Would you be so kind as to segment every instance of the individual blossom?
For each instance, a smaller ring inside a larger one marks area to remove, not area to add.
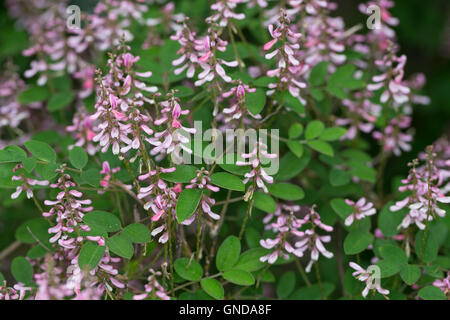
[[[310,252],[310,260],[308,264],[305,269],[306,272],[310,272],[313,264],[317,263],[320,254],[329,259],[333,257],[333,253],[328,251],[324,246],[323,243],[327,243],[331,241],[331,235],[321,235],[317,232],[319,228],[320,229],[326,232],[333,232],[333,227],[327,225],[322,222],[319,214],[316,210],[316,206],[314,204],[310,209],[306,216],[303,218],[305,222],[310,222],[310,228],[308,228],[304,231],[301,231],[302,235],[300,236],[300,240],[295,243],[295,252],[302,253],[309,250]]]
[[[251,120],[244,117],[246,115],[250,115],[251,118],[256,119],[261,119],[261,116],[259,114],[255,115],[248,111],[246,104],[246,93],[252,93],[256,91],[256,88],[251,88],[247,85],[239,81],[235,81],[238,85],[232,87],[221,95],[222,98],[225,99],[229,98],[230,106],[224,109],[218,114],[217,119],[223,122],[226,127],[233,126],[233,121],[238,121],[242,120],[244,124],[251,124]]]
[[[11,195],[11,199],[17,199],[24,190],[28,199],[33,198],[33,192],[32,187],[37,185],[42,186],[47,186],[50,182],[46,180],[38,180],[26,177],[25,174],[23,164],[19,163],[14,167],[13,172],[18,174],[11,177],[11,181],[21,181],[22,183],[21,185],[17,186],[16,191]]]
[[[177,67],[174,71],[175,75],[181,74],[184,70],[188,69],[186,73],[187,78],[193,78],[196,69],[199,65],[199,51],[202,51],[204,47],[203,45],[203,41],[196,39],[196,33],[189,28],[185,21],[183,24],[183,29],[176,32],[176,34],[171,36],[171,40],[179,41],[177,42],[182,46],[176,53],[182,55],[176,59],[171,62],[173,66]]]
[[[159,271],[154,271],[153,269],[149,269],[150,274],[147,279],[147,282],[144,287],[145,288],[145,292],[141,294],[138,294],[133,296],[133,300],[143,300],[149,297],[153,298],[154,299],[158,298],[162,300],[170,300],[170,298],[163,287],[161,285],[158,281],[156,276],[160,276],[163,274]]]
[[[241,166],[251,166],[251,171],[245,174],[243,182],[246,185],[249,181],[253,181],[257,187],[262,189],[266,193],[268,193],[268,188],[267,190],[266,184],[273,184],[273,177],[266,173],[265,169],[262,165],[267,163],[267,160],[275,159],[279,155],[275,154],[268,153],[268,148],[266,144],[260,139],[253,148],[253,150],[249,153],[243,153],[240,157],[244,159],[244,161],[240,160],[236,161],[236,165]]]
[[[425,161],[425,165],[421,167],[417,167],[419,163],[418,160],[414,160],[410,165],[412,167],[407,178],[402,181],[402,186],[399,187],[399,191],[403,192],[407,191],[411,194],[404,199],[395,203],[390,209],[395,212],[407,207],[409,209],[407,214],[398,228],[406,228],[411,224],[415,223],[420,230],[425,229],[427,221],[433,220],[436,216],[441,217],[445,217],[446,211],[439,207],[439,203],[450,203],[450,197],[446,196],[442,192],[437,184],[439,181],[439,175],[438,170],[434,163],[436,155],[433,152],[433,146],[427,147],[427,157]]]
[[[341,138],[341,140],[352,140],[358,136],[359,132],[370,133],[374,128],[374,124],[380,114],[381,106],[372,103],[368,98],[364,97],[362,101],[357,101],[346,99],[342,101],[342,105],[346,107],[347,118],[337,118],[335,121],[336,124],[340,126],[348,126],[347,132]]]
[[[373,203],[369,202],[364,197],[360,199],[355,203],[354,201],[347,199],[345,199],[345,201],[348,205],[353,207],[353,212],[346,218],[344,223],[346,226],[350,226],[355,220],[361,220],[376,213],[376,209],[374,208]]]
[[[401,131],[409,128],[411,123],[411,118],[404,115],[400,115],[393,119],[392,119],[384,129],[383,132],[378,131],[374,131],[372,134],[375,139],[380,141],[382,145],[384,150],[388,152],[393,152],[395,156],[400,156],[403,151],[408,152],[412,150],[411,144],[413,137],[411,133]]]
[[[304,44],[304,52],[300,54],[303,58],[306,65],[311,68],[324,61],[329,62],[329,71],[334,72],[338,66],[344,63],[347,58],[344,52],[346,48],[346,37],[345,23],[341,17],[331,17],[326,13],[305,17],[302,25],[304,32],[302,40]]]
[[[373,271],[375,270],[365,269],[353,262],[348,263],[352,269],[357,270],[351,274],[358,280],[367,284],[362,292],[362,296],[365,297],[367,296],[370,290],[375,290],[383,296],[387,295],[391,292],[387,289],[383,289],[380,285],[380,279]]]
[[[398,58],[392,51],[379,60],[375,61],[375,64],[380,67],[387,69],[385,73],[372,77],[374,83],[367,86],[368,90],[372,91],[376,91],[384,87],[384,91],[380,97],[380,103],[385,103],[392,99],[395,106],[401,105],[409,101],[411,89],[405,85],[403,80],[404,74],[404,69],[407,59],[406,55],[402,55]]]
[[[96,78],[99,83],[98,94],[98,100],[95,106],[96,112],[92,117],[93,121],[99,119],[100,123],[96,127],[97,134],[92,140],[99,143],[102,152],[106,152],[112,144],[112,154],[124,153],[131,149],[139,149],[141,146],[141,140],[148,137],[146,136],[141,137],[141,132],[150,135],[154,132],[148,125],[150,117],[138,109],[143,107],[145,102],[153,102],[142,94],[143,91],[152,93],[156,92],[157,88],[148,85],[142,81],[138,80],[137,77],[147,78],[151,76],[151,72],[135,72],[133,66],[140,58],[128,52],[130,47],[123,45],[117,49],[125,51],[119,55],[110,55],[108,62],[109,72],[105,76]]]
[[[300,211],[300,206],[296,205],[291,206],[291,205],[282,204],[277,206],[275,214],[269,215],[262,220],[266,224],[265,229],[271,230],[276,233],[276,237],[260,240],[260,244],[262,247],[273,251],[260,258],[260,262],[267,262],[270,264],[274,264],[279,257],[288,260],[290,253],[298,257],[303,257],[303,251],[294,248],[293,241],[304,234],[299,229],[306,223],[306,219],[301,219],[296,216]],[[274,218],[275,218],[274,222],[268,223]]]
[[[375,22],[368,35],[368,41],[376,45],[379,51],[383,52],[388,49],[391,41],[395,40],[396,36],[395,31],[391,28],[399,25],[399,18],[393,17],[389,11],[394,5],[394,2],[390,0],[372,0],[366,3],[361,3],[359,6],[359,10],[364,14],[371,15],[374,13],[374,9],[376,10],[380,10],[380,21],[372,21]]]
[[[7,283],[5,279],[1,285],[0,283],[0,300],[23,300],[25,296],[27,291],[31,291],[32,289],[31,287],[27,287],[20,283],[15,284],[13,287],[9,287],[8,288]]]
[[[195,86],[200,86],[208,82],[213,82],[214,85],[220,89],[218,82],[219,78],[226,82],[230,82],[233,80],[226,73],[223,65],[230,67],[237,67],[239,62],[235,60],[231,61],[227,61],[217,57],[216,55],[216,51],[225,52],[228,42],[221,39],[218,31],[212,26],[208,30],[208,35],[203,40],[202,48],[198,48],[201,56],[198,58],[199,64],[203,71],[198,75],[198,79],[195,83]],[[215,105],[214,115],[216,115],[218,111]]]
[[[300,48],[299,40],[302,36],[302,34],[294,31],[290,25],[290,21],[287,17],[284,11],[280,14],[280,19],[276,28],[272,25],[269,25],[269,31],[273,39],[264,45],[264,50],[269,51],[277,42],[281,42],[281,47],[276,49],[265,55],[266,59],[271,59],[276,56],[278,57],[277,68],[267,71],[267,76],[272,77],[276,77],[279,79],[278,83],[270,83],[268,87],[269,87],[268,95],[272,95],[277,91],[284,91],[284,88],[288,90],[292,96],[298,98],[301,103],[306,104],[306,101],[302,98],[300,93],[301,89],[306,88],[306,83],[297,80],[297,76],[299,72],[301,73],[304,66],[295,56],[295,52]]]
[[[75,144],[69,146],[68,148],[70,151],[74,147],[81,147],[85,149],[89,155],[94,155],[98,151],[98,147],[93,143],[93,138],[97,135],[93,130],[93,120],[84,108],[79,108],[72,120],[72,125],[66,127],[66,131],[71,132],[76,140]]]
[[[256,6],[258,6],[262,8],[266,8],[268,5],[268,1],[270,0],[248,0],[247,2],[247,6],[250,8],[252,8]]]
[[[179,103],[180,99],[174,96],[174,93],[168,94],[169,99],[158,104],[162,107],[160,113],[160,117],[154,121],[154,125],[162,128],[157,130],[153,137],[147,138],[145,139],[154,147],[150,152],[151,155],[159,155],[158,159],[162,159],[165,155],[175,153],[172,155],[179,158],[181,149],[190,154],[193,152],[187,144],[188,144],[190,140],[187,136],[196,132],[195,128],[189,128],[182,126],[180,116],[189,114],[189,110],[182,110]]]
[[[65,173],[65,168],[60,169],[56,169],[60,176],[57,181],[49,186],[60,191],[56,194],[56,200],[45,200],[44,203],[47,206],[51,206],[50,210],[42,213],[43,216],[47,218],[55,217],[56,225],[49,228],[48,232],[54,235],[49,239],[50,243],[56,243],[60,246],[67,249],[73,249],[78,247],[80,242],[84,240],[85,237],[78,235],[82,231],[90,231],[90,227],[82,220],[85,214],[93,210],[91,199],[82,199],[83,194],[79,191],[75,189],[76,183],[72,181],[70,175]],[[104,239],[97,237],[86,236],[87,240],[92,240],[104,245]]]
[[[438,279],[433,282],[433,286],[440,288],[444,293],[447,297],[450,292],[450,273],[447,273],[447,277],[442,279]]]
[[[154,196],[161,192],[165,193],[168,189],[168,186],[166,182],[159,178],[159,173],[169,173],[173,172],[177,169],[174,167],[169,168],[155,167],[155,169],[151,170],[145,174],[140,175],[138,178],[139,181],[148,181],[148,179],[150,183],[148,186],[139,188],[139,192],[137,196],[139,199],[143,199],[146,201],[144,205],[144,210],[149,210],[154,204]],[[156,215],[153,219],[156,219],[156,221],[160,218]],[[155,213],[159,213],[161,210],[154,210]]]
[[[225,27],[231,24],[229,22],[230,19],[241,20],[245,19],[245,13],[237,13],[234,11],[236,7],[239,3],[243,3],[248,0],[219,0],[212,4],[209,8],[214,12],[211,16],[206,19],[207,23],[211,24],[216,23],[221,27]]]
[[[152,217],[152,221],[162,221],[162,225],[154,229],[151,233],[152,237],[159,235],[158,242],[163,244],[167,242],[169,238],[168,225],[170,220],[169,217],[171,216],[173,221],[171,223],[175,222],[176,217],[175,206],[176,208],[177,195],[174,189],[168,188],[156,196],[153,202],[150,206],[154,214]]]
[[[159,25],[163,25],[167,33],[171,30],[175,31],[179,31],[183,28],[179,24],[187,17],[182,13],[174,13],[175,9],[175,2],[169,2],[160,9],[161,14],[159,18],[147,18],[145,21],[145,25],[153,27]]]
[[[201,170],[197,170],[196,177],[190,181],[190,184],[186,186],[186,189],[206,189],[211,191],[216,192],[220,191],[219,187],[211,185],[211,179],[209,175],[209,171],[208,171],[203,168]],[[203,193],[200,203],[202,211],[207,214],[211,218],[215,220],[219,220],[221,216],[215,213],[211,211],[211,206],[215,205],[215,200]],[[182,224],[189,225],[194,221],[196,215],[194,214],[189,218],[182,222]]]
[[[105,160],[102,164],[102,169],[100,172],[101,175],[105,175],[104,176],[100,181],[100,185],[105,188],[107,188],[109,187],[111,178],[113,173],[117,173],[120,169],[120,167],[118,167],[111,169],[109,163],[106,161]]]
[[[0,77],[0,128],[6,127],[17,128],[23,120],[29,117],[30,113],[30,108],[39,108],[42,103],[34,103],[28,106],[21,105],[17,100],[18,95],[27,87],[24,82],[14,70],[14,66],[10,65],[7,65],[6,70]]]

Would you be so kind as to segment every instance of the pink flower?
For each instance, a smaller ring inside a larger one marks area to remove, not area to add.
[[[346,226],[350,226],[354,221],[355,220],[359,220],[364,219],[364,218],[375,214],[377,210],[373,207],[373,203],[369,202],[366,202],[366,200],[363,196],[363,198],[359,199],[356,203],[348,199],[344,199],[346,203],[354,208],[353,212],[345,219],[345,224]]]
[[[364,269],[357,264],[353,262],[348,263],[352,269],[357,270],[351,274],[360,281],[365,282],[366,286],[362,292],[362,297],[366,297],[369,292],[370,289],[375,290],[379,292],[379,293],[383,295],[387,295],[391,292],[390,291],[381,287],[379,281],[380,281],[379,277],[377,280],[376,275],[375,275],[370,271]]]
[[[236,163],[237,166],[246,166],[250,165],[252,168],[250,172],[245,174],[245,178],[243,181],[244,184],[248,183],[250,180],[256,182],[257,187],[261,188],[266,193],[268,193],[268,190],[265,184],[267,183],[269,184],[273,183],[273,178],[267,174],[265,170],[261,165],[261,159],[273,159],[279,156],[276,154],[272,154],[268,153],[267,149],[267,145],[260,140],[256,145],[253,150],[253,151],[247,154],[243,154],[240,156],[244,159],[247,159],[247,161],[243,161],[239,160]]]

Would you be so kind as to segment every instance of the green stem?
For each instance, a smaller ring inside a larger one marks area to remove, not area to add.
[[[324,300],[326,300],[326,298],[322,284],[321,280],[319,266],[317,261],[316,263],[314,263],[316,274],[316,276],[321,293],[323,301]]]
[[[302,278],[307,286],[310,287],[311,285],[311,283],[308,278],[302,265],[298,257],[295,257],[295,262],[298,269]]]

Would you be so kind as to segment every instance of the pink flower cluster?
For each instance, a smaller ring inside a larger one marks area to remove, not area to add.
[[[240,160],[236,161],[236,165],[241,166],[246,166],[250,165],[252,169],[250,172],[245,174],[245,178],[242,183],[246,184],[250,181],[253,181],[257,187],[262,189],[266,193],[268,193],[268,188],[267,190],[266,184],[273,184],[273,177],[267,174],[262,164],[265,164],[265,159],[273,159],[277,157],[277,154],[268,153],[268,147],[260,139],[256,144],[252,152],[248,153],[242,153],[241,158],[245,159],[244,161]]]
[[[298,257],[302,257],[306,251],[310,251],[310,260],[306,268],[306,272],[310,272],[313,264],[318,261],[320,253],[327,258],[332,258],[334,254],[325,249],[323,243],[331,242],[331,236],[327,235],[321,235],[317,233],[317,229],[321,229],[327,232],[333,231],[333,227],[327,225],[322,222],[319,215],[316,211],[314,206],[311,207],[303,218],[296,218],[295,213],[300,211],[300,206],[292,206],[282,205],[280,210],[275,214],[277,220],[268,225],[268,229],[278,233],[275,239],[268,238],[260,241],[260,245],[267,249],[271,249],[275,248],[275,250],[267,255],[260,258],[262,262],[266,261],[271,264],[275,263],[279,256],[288,259],[290,253]],[[287,240],[290,235],[297,240],[293,245]],[[305,230],[298,230],[308,222],[310,226]],[[266,223],[272,219],[272,214],[265,218]],[[284,211],[289,213],[282,213]]]
[[[395,212],[407,208],[408,212],[404,218],[399,228],[408,228],[410,224],[415,224],[420,229],[425,229],[427,222],[439,217],[444,217],[447,212],[439,207],[439,203],[450,203],[450,197],[445,195],[440,188],[445,180],[441,178],[439,171],[435,164],[436,155],[433,151],[433,147],[429,147],[426,156],[424,165],[419,167],[419,161],[415,160],[410,164],[411,168],[408,177],[402,180],[402,186],[398,187],[400,192],[410,192],[407,197],[391,206],[390,210]]]

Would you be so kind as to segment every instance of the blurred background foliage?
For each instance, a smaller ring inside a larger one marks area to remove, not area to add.
[[[390,184],[399,176],[404,176],[409,168],[405,165],[428,145],[444,134],[450,134],[450,101],[449,97],[450,85],[450,0],[396,0],[396,6],[392,11],[393,15],[400,19],[400,25],[395,28],[401,48],[401,52],[408,56],[408,61],[406,69],[406,79],[409,75],[419,72],[425,73],[427,79],[427,83],[424,93],[431,98],[431,106],[417,106],[414,110],[413,126],[416,132],[412,151],[397,158],[391,158],[385,175],[393,179],[387,179],[386,183]],[[19,72],[22,76],[30,60],[21,55],[21,51],[28,47],[28,36],[26,31],[18,29],[14,21],[8,17],[3,1],[0,1],[0,65],[2,69],[9,60],[19,67]],[[9,210],[10,199],[2,197],[0,201],[0,251],[14,240],[14,232],[18,225],[23,221],[35,216],[33,205],[22,207],[21,217],[17,220],[17,210]],[[356,0],[337,0],[339,8],[336,14],[343,16],[348,27],[358,24],[365,24],[366,17],[358,11],[358,4],[366,1]],[[181,11],[194,20],[199,21],[208,14],[210,0],[191,0],[187,1],[177,1],[177,11]],[[89,0],[71,1],[86,11],[91,10],[97,1]],[[158,10],[153,13],[158,15]]]

